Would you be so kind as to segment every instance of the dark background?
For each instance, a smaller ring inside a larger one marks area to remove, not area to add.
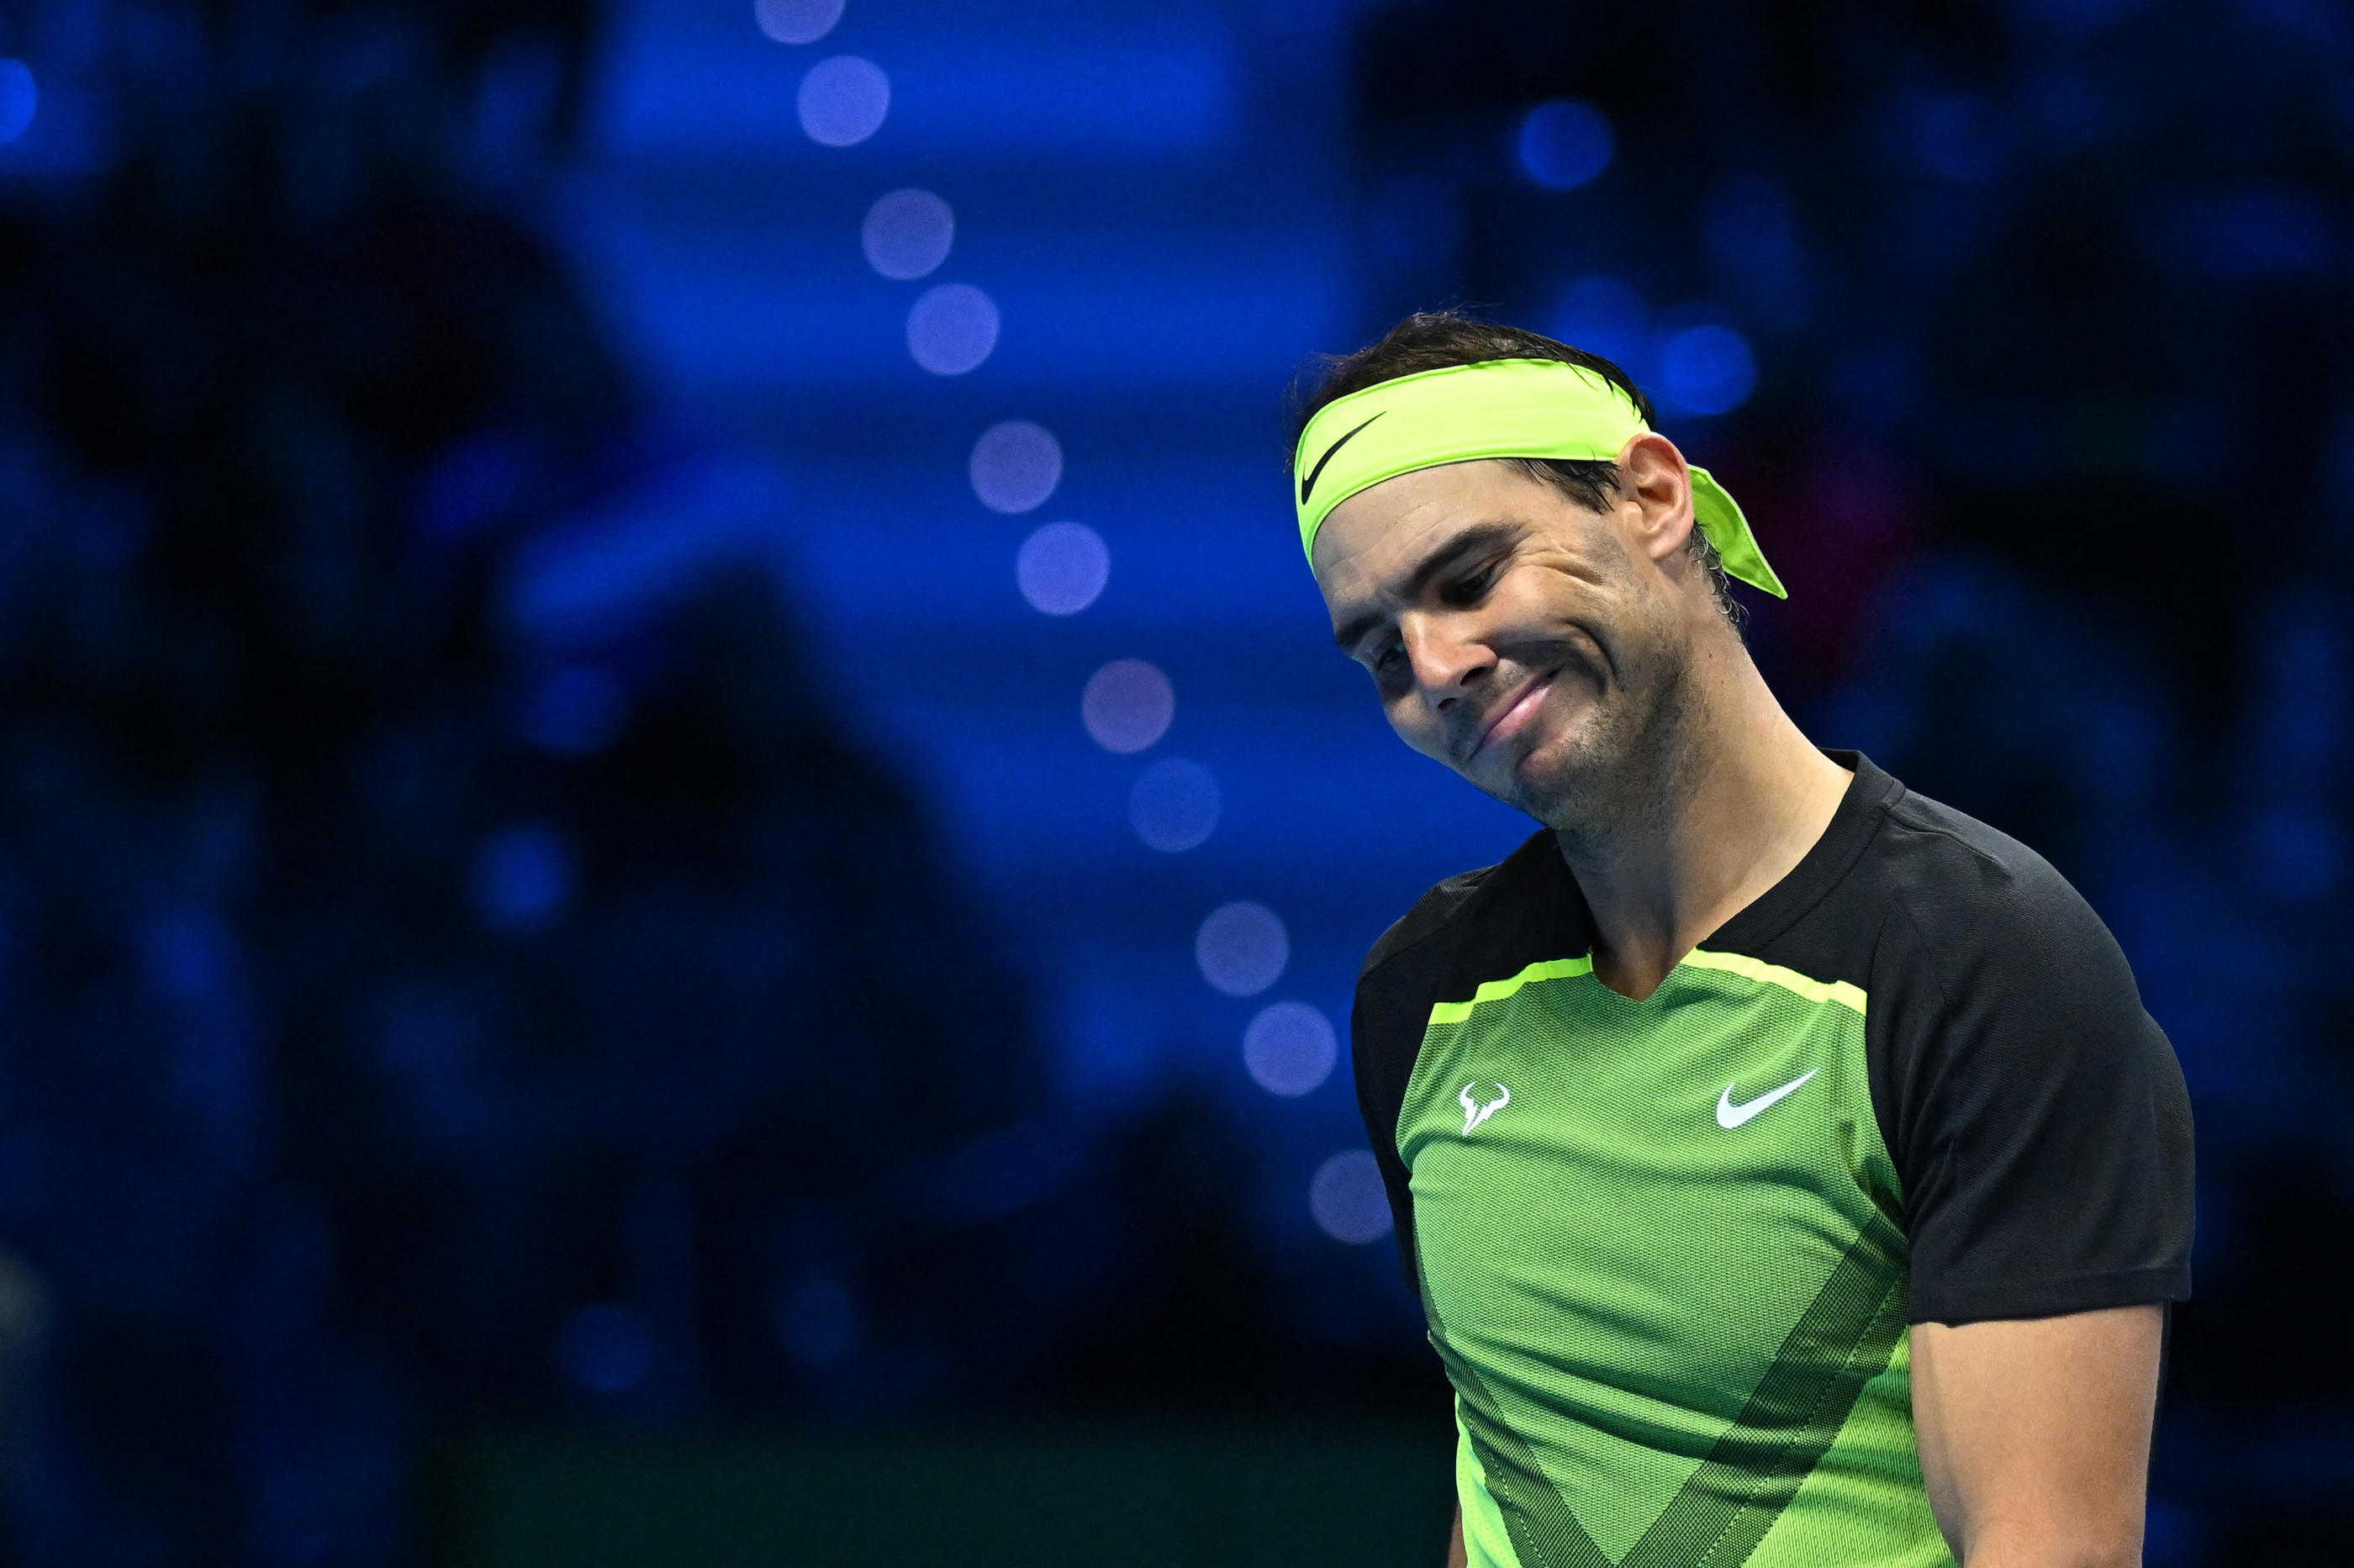
[[[2150,1510],[2154,1565],[2335,1561],[2354,1468],[2346,889],[2354,473],[2354,11],[2320,0],[2008,0],[2008,4],[1119,5],[857,0],[813,42],[804,1],[16,3],[1,10],[0,342],[0,1442],[9,1562],[73,1564],[898,1561],[843,1520],[988,1560],[1052,1561],[1022,1510],[1084,1492],[1140,1561],[1234,1559],[1297,1527],[1292,1560],[1437,1562],[1447,1407],[1371,1192],[1346,1069],[1319,1070],[1361,952],[1429,880],[1503,853],[1527,825],[1398,748],[1326,636],[1285,500],[1279,390],[1309,353],[1355,347],[1408,309],[1466,303],[1618,357],[1660,401],[1666,429],[1740,495],[1793,597],[1756,609],[1753,644],[1801,724],[2043,850],[2109,920],[2182,1058],[2200,1119],[2199,1298],[2179,1312]],[[860,247],[871,203],[910,186],[946,198],[955,243],[924,278],[878,276]],[[1109,554],[1108,586],[1075,614],[1025,603],[1016,555],[1042,524],[1082,524]],[[1081,690],[1115,659],[1161,671],[1175,716],[1131,731],[1083,725]],[[1061,455],[1025,497],[992,489],[988,429],[1041,425]],[[845,54],[882,69],[888,112],[850,145],[825,125]],[[1218,1510],[1244,1543],[1135,1528]]]

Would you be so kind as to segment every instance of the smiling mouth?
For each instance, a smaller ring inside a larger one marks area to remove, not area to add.
[[[1464,760],[1468,766],[1500,731],[1516,732],[1524,726],[1535,705],[1558,676],[1558,669],[1537,675],[1527,681],[1485,726],[1465,754]]]

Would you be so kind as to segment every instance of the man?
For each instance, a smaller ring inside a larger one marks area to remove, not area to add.
[[[1441,314],[1410,318],[1373,346],[1335,361],[1308,406],[1294,470],[1302,537],[1342,649],[1366,669],[1400,737],[1544,825],[1508,860],[1438,885],[1378,941],[1359,981],[1352,1044],[1361,1101],[1430,1331],[1457,1393],[1458,1511],[1449,1563],[1533,1568],[2096,1568],[2137,1563],[2166,1303],[2189,1294],[2190,1119],[2179,1070],[2109,932],[2047,863],[2002,833],[1906,789],[1860,755],[1816,750],[1784,713],[1748,657],[1724,575],[1783,593],[1731,496],[1652,429],[1649,404],[1616,366],[1535,334]]]

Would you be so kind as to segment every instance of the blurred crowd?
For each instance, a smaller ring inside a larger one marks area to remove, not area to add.
[[[9,1344],[8,1499],[16,1552],[28,1563],[382,1562],[402,1557],[412,1451],[440,1423],[604,1410],[658,1418],[825,1403],[854,1362],[856,1400],[883,1406],[1018,1380],[1054,1279],[1017,1265],[983,1195],[936,1202],[970,1140],[1018,1127],[1039,1096],[1023,990],[938,865],[935,829],[907,789],[844,742],[773,582],[738,574],[595,646],[546,650],[501,622],[498,572],[534,528],[675,462],[526,214],[536,149],[489,144],[479,93],[517,37],[576,62],[591,17],[578,6],[417,14],[253,6],[187,11],[147,60],[113,165],[62,198],[20,185],[1,221],[0,436],[0,919],[5,969],[0,1102],[0,1336]]]

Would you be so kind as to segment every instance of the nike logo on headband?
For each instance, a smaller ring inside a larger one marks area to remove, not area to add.
[[[1325,468],[1338,450],[1384,413],[1385,409],[1377,413],[1334,441],[1300,483],[1300,505],[1305,506],[1314,485]]]

